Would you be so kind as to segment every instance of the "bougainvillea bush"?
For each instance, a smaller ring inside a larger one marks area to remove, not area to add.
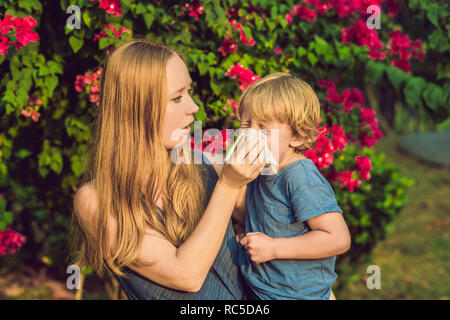
[[[312,84],[320,99],[322,107],[321,133],[312,149],[305,153],[317,166],[332,185],[352,234],[352,249],[338,260],[338,272],[343,280],[351,275],[351,266],[365,259],[377,242],[385,236],[387,225],[405,204],[405,187],[412,182],[399,176],[383,154],[374,154],[373,146],[384,135],[376,111],[366,95],[370,94],[373,102],[383,98],[373,88],[393,87],[398,91],[397,99],[412,107],[424,108],[431,119],[437,111],[440,119],[448,115],[446,93],[431,75],[428,79],[415,76],[416,68],[427,61],[430,38],[409,36],[398,17],[405,3],[397,0],[369,0],[243,1],[232,0],[176,1],[91,0],[68,1],[9,0],[0,3],[0,68],[2,77],[0,84],[0,194],[0,254],[3,262],[22,246],[15,256],[26,263],[45,264],[63,276],[67,267],[68,230],[72,209],[72,199],[86,164],[87,143],[91,140],[90,126],[99,103],[100,78],[106,50],[138,35],[163,43],[180,51],[184,56],[194,82],[194,98],[200,107],[195,120],[202,121],[203,129],[214,128],[225,130],[239,127],[235,112],[236,102],[243,90],[254,81],[272,72],[289,72]],[[233,141],[224,135],[206,135],[202,141],[192,141],[192,147],[213,152],[224,152]],[[370,29],[366,22],[374,16],[367,8],[372,5],[380,6],[381,29]],[[445,10],[431,12],[431,22],[425,20],[424,25],[431,24],[444,29]],[[65,12],[72,3],[79,8],[80,29],[66,26],[68,20],[73,22],[75,11]]]

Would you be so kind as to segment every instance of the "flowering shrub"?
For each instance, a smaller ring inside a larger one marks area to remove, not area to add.
[[[72,197],[85,166],[87,142],[91,139],[89,125],[99,103],[100,78],[106,50],[136,35],[145,35],[149,40],[162,42],[182,52],[194,81],[195,100],[201,109],[194,117],[207,128],[220,128],[220,135],[205,134],[202,141],[192,140],[193,148],[214,152],[225,152],[234,139],[225,128],[239,128],[234,109],[239,96],[252,82],[272,72],[285,71],[300,77],[314,86],[322,106],[320,129],[321,133],[312,149],[305,152],[334,187],[335,193],[351,231],[353,242],[351,251],[339,258],[338,269],[344,272],[347,261],[357,261],[365,257],[377,242],[384,237],[385,227],[405,203],[404,188],[412,182],[399,176],[382,155],[376,155],[372,148],[383,135],[379,120],[385,107],[384,93],[391,93],[406,106],[415,108],[438,123],[448,117],[448,94],[441,88],[447,88],[448,69],[443,58],[437,77],[423,68],[439,49],[442,56],[448,49],[441,33],[431,31],[432,36],[418,32],[412,33],[402,27],[403,12],[417,12],[418,17],[429,17],[436,31],[445,28],[445,10],[435,10],[432,1],[410,1],[407,5],[397,0],[338,0],[274,1],[201,0],[176,2],[143,3],[133,0],[81,0],[76,2],[81,12],[81,29],[62,27],[69,16],[65,11],[72,1],[65,0],[46,2],[45,13],[39,1],[11,1],[0,3],[0,68],[3,76],[1,81],[0,190],[4,195],[4,207],[0,214],[0,231],[11,227],[27,236],[21,254],[49,264],[53,261],[64,262],[67,245],[67,231],[72,209]],[[381,30],[367,28],[366,22],[369,16],[365,9],[374,4],[381,6]],[[55,271],[65,275],[64,263],[55,264]],[[374,109],[380,100],[380,109]]]

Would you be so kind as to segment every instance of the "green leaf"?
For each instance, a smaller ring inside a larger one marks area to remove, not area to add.
[[[222,91],[225,85],[225,82],[218,82],[215,80],[211,80],[210,83],[211,88],[212,88],[214,93],[218,96]]]
[[[25,9],[28,13],[30,13],[34,10],[31,9],[35,9],[37,12],[41,12],[42,10],[42,6],[39,0],[19,0],[18,2],[18,6],[21,8]]]
[[[422,106],[421,94],[423,90],[425,87],[426,83],[424,79],[419,77],[412,77],[406,84],[403,90],[405,97],[405,101],[409,106],[414,107],[418,107]]]
[[[154,15],[150,13],[145,13],[143,16],[145,24],[147,29],[150,29],[153,23],[154,19]]]
[[[203,75],[207,73],[208,72],[209,64],[210,63],[205,62],[201,62],[199,63],[198,64],[198,68],[201,76],[202,75]]]
[[[5,211],[3,214],[3,218],[4,220],[8,225],[12,224],[13,220],[13,214],[9,211]]]
[[[135,12],[135,13],[139,15],[140,14],[146,13],[147,11],[147,10],[146,6],[141,3],[137,4]]]
[[[369,78],[373,83],[377,84],[381,81],[386,70],[386,68],[384,64],[376,62],[371,60],[367,64],[367,74]]]
[[[82,16],[83,20],[88,27],[91,28],[91,25],[92,19],[90,15],[90,11],[88,10],[83,10],[83,12]]]
[[[439,5],[436,3],[432,3],[434,4],[429,5],[428,9],[427,7],[427,11],[426,15],[429,21],[438,28],[439,28],[438,18],[439,12]]]
[[[75,155],[71,157],[71,168],[77,178],[79,176],[83,173],[84,168],[84,164],[82,159],[77,155]]]
[[[390,81],[395,88],[397,90],[401,90],[401,88],[408,78],[407,74],[401,70],[393,66],[389,66],[387,69],[387,74]]]
[[[435,50],[439,52],[444,52],[448,50],[449,46],[448,38],[446,37],[445,33],[438,29],[428,36],[428,41],[431,49]]]
[[[53,75],[52,76],[48,76],[46,77],[44,82],[48,89],[50,93],[50,96],[54,95],[53,94],[53,92],[56,87],[58,83],[58,77]]]
[[[44,76],[50,73],[50,71],[48,67],[46,65],[42,64],[39,66],[39,70],[38,75],[40,76]]]
[[[432,109],[436,111],[439,107],[444,106],[445,102],[445,95],[442,89],[438,86],[432,83],[428,83],[425,89],[422,94],[424,100],[428,106]]]
[[[251,30],[249,27],[243,27],[243,31],[245,36],[248,41],[250,41],[252,39],[252,35]]]
[[[14,155],[16,158],[23,159],[27,157],[31,154],[31,151],[30,151],[26,149],[21,149],[17,151],[16,151]]]
[[[1,213],[5,212],[6,208],[6,203],[7,205],[6,199],[2,198],[0,198],[0,213]]]
[[[307,55],[307,57],[312,66],[315,66],[318,61],[318,58],[311,52],[310,51]]]
[[[297,49],[297,53],[299,57],[301,57],[307,54],[307,51],[304,47],[300,46]]]
[[[49,209],[40,209],[38,210],[37,210],[33,212],[34,216],[36,216],[38,219],[43,220],[47,219],[49,211],[47,210]]]
[[[206,119],[207,115],[205,111],[204,110],[200,110],[195,114],[194,115],[195,119],[198,121],[204,121]]]
[[[107,47],[110,43],[110,39],[105,37],[99,40],[99,49],[101,50]]]
[[[50,167],[55,173],[60,174],[62,170],[63,166],[63,160],[62,156],[60,152],[57,148],[53,148],[52,162],[50,163]]]
[[[83,45],[84,41],[83,39],[80,39],[72,35],[72,36],[69,37],[69,43],[71,47],[74,52],[75,53],[76,53],[80,50]]]
[[[56,74],[56,73],[60,74],[64,73],[63,72],[61,65],[54,61],[50,61],[46,64],[48,65],[48,69],[51,74]]]

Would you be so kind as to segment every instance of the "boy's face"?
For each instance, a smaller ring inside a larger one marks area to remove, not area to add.
[[[260,122],[250,118],[248,113],[244,110],[241,119],[240,128],[244,129],[251,128],[258,130],[260,130],[267,135],[267,141],[269,149],[280,164],[294,154],[294,147],[301,145],[304,141],[302,139],[294,136],[291,127],[274,119],[268,122]]]

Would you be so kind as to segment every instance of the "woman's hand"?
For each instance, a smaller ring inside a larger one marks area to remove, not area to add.
[[[239,189],[253,180],[260,174],[265,165],[263,160],[264,154],[264,143],[261,143],[259,136],[253,136],[245,139],[241,139],[235,149],[231,158],[231,162],[226,163],[223,168],[222,174],[219,180],[224,184],[234,189]]]

